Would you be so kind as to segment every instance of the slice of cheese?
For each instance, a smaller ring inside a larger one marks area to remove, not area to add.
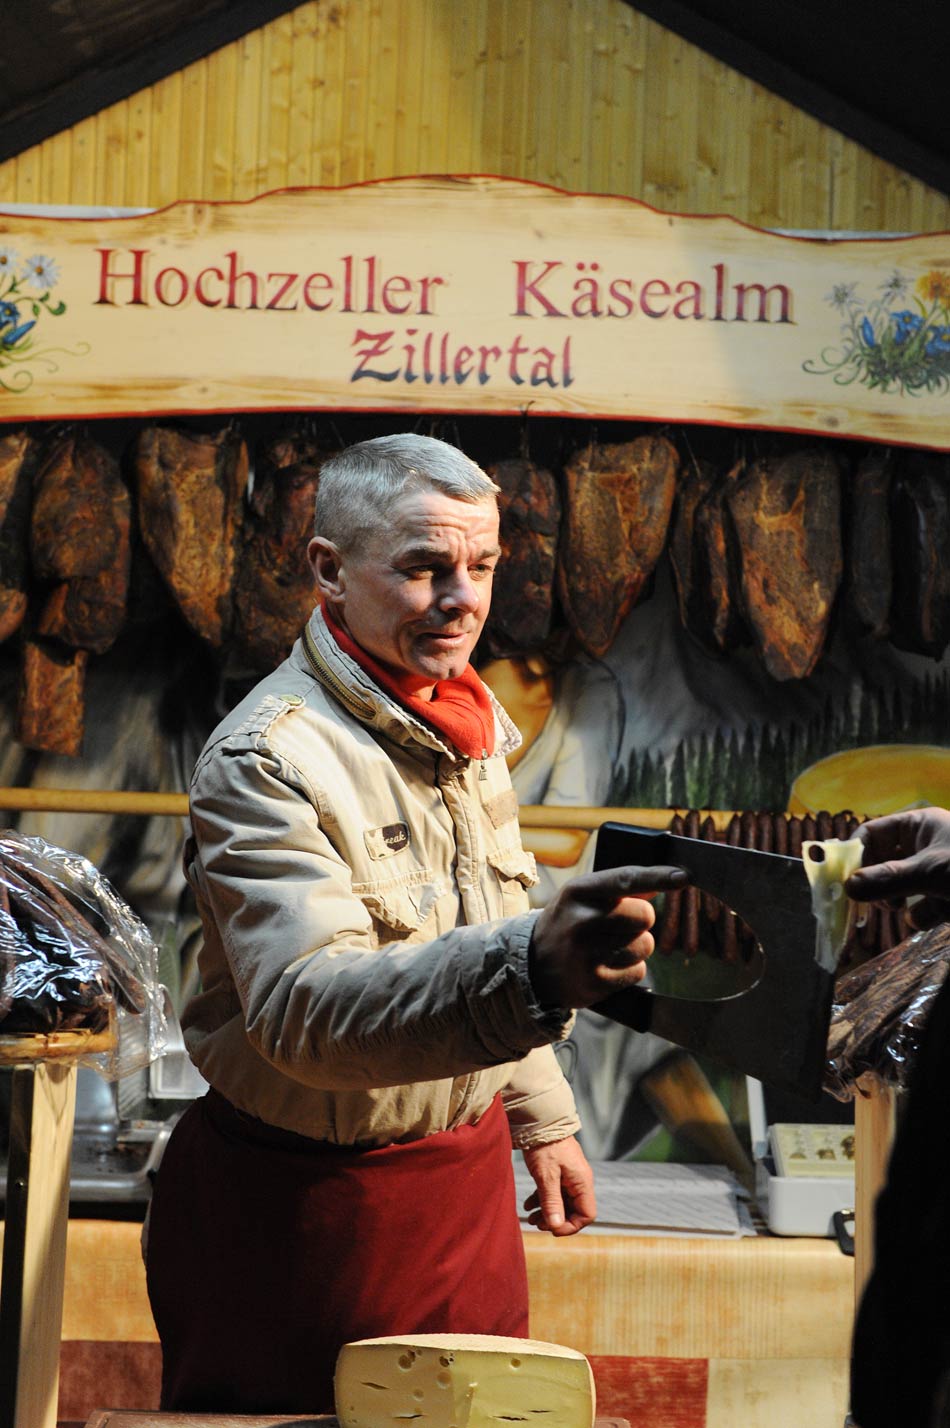
[[[481,1335],[421,1334],[354,1341],[342,1347],[335,1371],[335,1408],[341,1428],[410,1428],[418,1421],[418,1428],[504,1428],[518,1424],[533,1424],[540,1428],[592,1428],[595,1412],[595,1387],[587,1357],[571,1348],[530,1340]]]
[[[861,865],[864,845],[859,839],[803,840],[802,856],[811,891],[813,911],[816,919],[816,961],[828,971],[835,971],[858,907],[845,893],[843,883]]]

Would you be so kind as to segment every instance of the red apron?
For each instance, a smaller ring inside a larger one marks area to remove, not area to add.
[[[332,1413],[334,1361],[344,1341],[409,1332],[489,1333],[527,1337],[527,1278],[514,1194],[509,1131],[499,1097],[478,1122],[411,1142],[362,1151],[280,1131],[238,1111],[214,1090],[184,1112],[164,1153],[152,1199],[147,1252],[148,1291],[163,1350],[163,1410],[251,1413]]]

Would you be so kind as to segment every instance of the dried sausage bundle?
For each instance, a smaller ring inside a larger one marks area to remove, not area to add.
[[[679,459],[673,444],[663,436],[645,435],[627,443],[600,445],[593,443],[575,454],[565,467],[566,504],[559,561],[558,589],[569,627],[582,649],[595,657],[606,654],[622,623],[644,589],[664,548],[674,496]]]
[[[499,500],[501,560],[495,574],[491,612],[482,637],[482,649],[495,656],[501,657],[536,652],[547,640],[551,627],[558,535],[561,517],[560,496],[552,473],[523,457],[496,462],[487,472],[500,488]]]

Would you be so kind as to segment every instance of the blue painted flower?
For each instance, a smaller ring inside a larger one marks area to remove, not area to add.
[[[8,301],[0,301],[0,347],[7,349],[14,347],[35,325],[35,319],[24,323],[19,322],[20,314],[17,305]]]
[[[872,347],[876,346],[876,339],[873,327],[868,317],[864,317],[861,324],[861,334],[864,342],[867,346]]]
[[[31,320],[22,324],[10,331],[4,330],[0,333],[0,346],[7,348],[12,348],[36,325],[35,320]]]
[[[59,279],[59,272],[56,263],[49,258],[41,255],[35,255],[26,261],[22,275],[27,278],[36,286],[48,291],[53,288]]]
[[[942,356],[950,353],[950,327],[944,326],[933,329],[928,336],[925,352],[926,356],[931,357]]]
[[[891,313],[891,319],[894,324],[894,339],[899,346],[920,330],[923,320],[920,315],[910,310]]]

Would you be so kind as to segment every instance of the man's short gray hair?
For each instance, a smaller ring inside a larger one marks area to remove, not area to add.
[[[321,468],[315,508],[315,534],[333,542],[343,553],[356,549],[391,519],[392,505],[402,494],[421,489],[432,489],[474,504],[496,497],[500,489],[478,465],[457,448],[436,438],[406,433],[373,438],[354,445],[327,460]]]

